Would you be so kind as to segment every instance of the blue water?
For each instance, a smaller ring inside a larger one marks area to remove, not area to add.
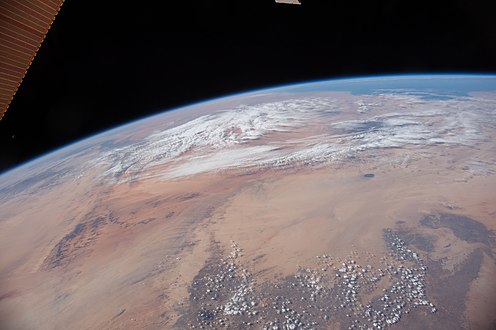
[[[469,95],[469,93],[477,91],[492,91],[496,90],[496,76],[491,75],[414,75],[412,76],[391,76],[364,78],[322,81],[300,85],[290,86],[284,89],[288,92],[301,93],[305,92],[334,91],[350,92],[354,95],[376,94],[399,94],[416,96],[426,100],[445,100]]]
[[[70,146],[75,146],[85,141],[89,141],[99,135],[112,134],[116,130],[128,127],[142,120],[149,120],[162,115],[166,112],[185,110],[190,107],[218,101],[225,98],[234,99],[243,95],[252,95],[282,92],[287,93],[297,93],[337,91],[353,93],[352,95],[398,94],[417,96],[425,100],[446,100],[461,97],[468,96],[470,92],[481,91],[496,91],[496,75],[441,74],[443,75],[400,75],[352,78],[317,81],[275,87],[241,93],[203,101],[184,107],[169,110],[147,117],[133,121],[75,142],[45,154],[45,156],[52,155],[56,151],[66,150]],[[0,174],[1,177],[6,173],[28,164],[34,160],[29,160],[23,164],[19,165]],[[39,160],[43,155],[34,159]]]

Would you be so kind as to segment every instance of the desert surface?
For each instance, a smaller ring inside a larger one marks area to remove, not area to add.
[[[496,158],[495,92],[480,91],[461,98],[435,99],[394,94],[366,95],[315,90],[295,99],[294,92],[263,93],[199,105],[186,112],[176,111],[165,116],[169,120],[141,122],[86,140],[0,177],[0,326],[7,329],[371,329],[493,329],[496,325],[496,238]]]

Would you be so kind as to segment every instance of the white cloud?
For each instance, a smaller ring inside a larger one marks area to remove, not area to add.
[[[207,114],[173,128],[151,134],[141,142],[104,153],[94,162],[107,165],[105,177],[119,179],[124,172],[127,178],[139,176],[152,167],[165,165],[163,176],[173,178],[222,169],[256,166],[285,166],[297,164],[330,162],[352,156],[366,157],[368,151],[384,148],[400,148],[406,146],[430,146],[442,143],[473,145],[483,138],[481,129],[488,117],[477,108],[475,99],[453,100],[442,102],[412,102],[410,106],[393,94],[388,102],[388,95],[380,95],[381,104],[388,103],[383,109],[358,113],[345,109],[350,115],[361,119],[343,120],[329,114],[339,111],[337,99],[321,97],[309,97],[252,105],[242,105],[232,109]],[[306,135],[290,140],[279,132],[304,131]],[[407,110],[387,112],[387,107],[394,107]],[[320,128],[326,124],[330,129],[323,133]],[[316,133],[311,134],[313,128]]]

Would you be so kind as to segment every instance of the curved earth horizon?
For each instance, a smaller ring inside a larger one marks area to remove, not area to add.
[[[496,273],[496,76],[455,74],[395,76],[331,80],[284,86],[210,100],[136,121],[88,138],[38,158],[0,175],[0,327],[11,329],[126,329],[130,328],[217,329],[491,329],[495,327]]]

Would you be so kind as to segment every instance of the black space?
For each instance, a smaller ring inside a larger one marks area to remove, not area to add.
[[[320,2],[307,0],[300,6],[275,4],[270,0],[202,0],[150,1],[146,2],[67,0],[61,10],[7,113],[0,123],[0,172],[53,149],[101,131],[144,116],[202,100],[276,85],[347,76],[405,73],[458,72],[496,72],[496,32],[490,7],[474,0],[456,1],[332,1]]]

